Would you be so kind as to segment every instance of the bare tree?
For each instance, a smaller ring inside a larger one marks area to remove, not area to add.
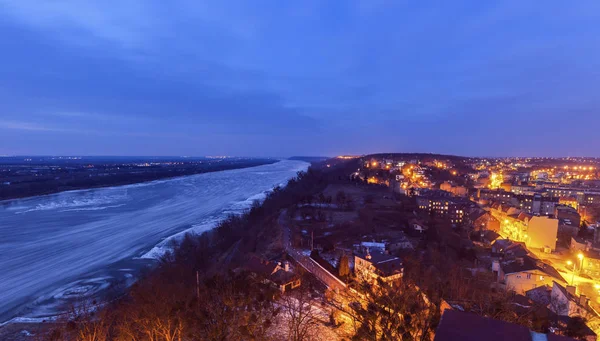
[[[316,328],[320,323],[312,298],[308,289],[304,287],[282,297],[281,302],[283,315],[286,319],[287,327],[288,340],[293,341],[308,341],[317,339]]]

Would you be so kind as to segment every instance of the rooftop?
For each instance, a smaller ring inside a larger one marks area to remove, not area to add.
[[[370,262],[377,270],[381,275],[385,277],[390,276],[403,271],[403,265],[402,261],[399,257],[393,256],[377,250],[370,250],[366,252],[362,251],[355,252],[355,255],[360,258]],[[367,257],[370,256],[370,259]]]
[[[502,263],[502,268],[505,274],[509,274],[514,273],[537,270],[543,272],[552,277],[566,283],[565,279],[564,279],[556,269],[549,265],[539,260],[533,258],[529,256],[525,256],[520,258],[520,260],[514,260]]]
[[[542,334],[531,331],[526,327],[516,324],[485,317],[470,313],[451,310],[446,310],[443,314],[435,336],[434,341],[454,341],[458,340],[465,341],[504,341],[508,340],[513,341],[527,341],[548,340],[565,341],[573,339],[552,334]]]

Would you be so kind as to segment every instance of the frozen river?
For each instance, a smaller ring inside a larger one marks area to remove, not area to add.
[[[215,223],[230,213],[240,213],[256,199],[262,199],[266,191],[285,182],[299,171],[307,168],[309,164],[299,161],[284,160],[278,163],[249,168],[209,173],[134,185],[67,192],[18,200],[0,202],[0,324],[17,316],[21,319],[51,316],[74,297],[92,297],[113,283],[133,280],[141,268],[163,253],[170,237],[187,230],[199,232],[213,227]]]

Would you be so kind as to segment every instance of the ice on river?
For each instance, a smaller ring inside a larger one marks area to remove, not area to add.
[[[299,171],[307,168],[308,164],[300,161],[285,160],[272,164],[249,168],[202,174],[127,186],[65,192],[44,196],[0,202],[0,323],[16,316],[23,318],[38,318],[54,315],[65,297],[76,295],[91,295],[104,288],[115,277],[130,279],[139,269],[126,262],[162,256],[169,244],[169,238],[180,238],[187,229],[198,233],[216,226],[217,222],[228,214],[241,212],[275,186],[284,184]]]

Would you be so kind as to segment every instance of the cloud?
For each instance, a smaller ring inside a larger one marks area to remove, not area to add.
[[[6,121],[36,123],[20,126],[33,132],[60,127],[63,132],[90,132],[93,136],[125,137],[119,142],[149,143],[154,136],[175,150],[193,137],[195,145],[208,150],[220,142],[240,152],[246,148],[259,151],[261,145],[267,150],[314,148],[326,144],[330,150],[343,150],[343,143],[354,144],[363,151],[409,145],[416,139],[415,148],[427,149],[460,145],[439,143],[442,136],[467,146],[493,135],[480,133],[479,125],[499,124],[505,117],[516,123],[525,112],[531,117],[544,117],[546,112],[583,112],[597,107],[594,90],[600,79],[600,48],[595,39],[600,33],[594,20],[598,2],[584,0],[573,4],[550,2],[540,6],[513,0],[497,3],[465,1],[441,2],[426,5],[415,1],[366,0],[302,1],[172,1],[0,0],[0,111],[29,114],[2,117]],[[455,128],[444,130],[436,125]]]
[[[38,132],[63,132],[66,130],[58,128],[46,126],[31,122],[16,121],[12,121],[0,120],[0,129],[17,130],[31,131]]]

